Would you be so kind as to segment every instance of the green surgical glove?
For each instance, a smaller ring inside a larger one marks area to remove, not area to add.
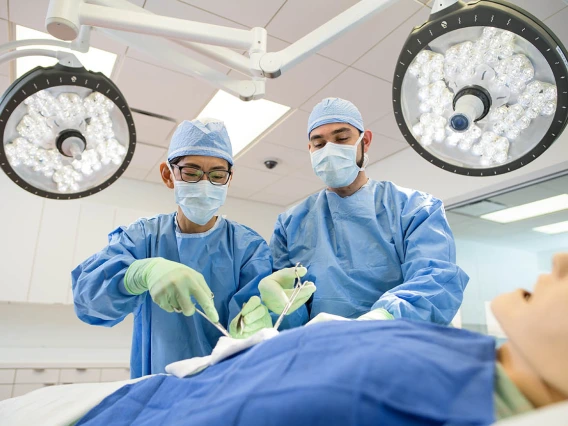
[[[266,306],[262,305],[260,298],[257,296],[252,296],[247,303],[244,304],[240,313],[231,321],[229,331],[230,334],[233,338],[240,339],[248,338],[260,330],[265,328],[269,328],[273,326],[271,317]]]
[[[296,279],[295,270],[294,266],[277,271],[261,280],[259,284],[259,289],[262,300],[269,310],[277,314],[281,314],[290,297],[294,291],[294,286]],[[311,282],[307,282],[303,288],[302,288],[288,312],[290,314],[306,303],[311,296],[316,290],[316,286]],[[307,274],[307,269],[301,266],[298,270],[298,275],[302,277]]]
[[[378,308],[370,311],[367,313],[357,318],[357,320],[391,320],[395,317],[386,310],[382,308]]]
[[[195,314],[195,306],[191,299],[192,295],[202,308],[205,314],[214,322],[219,322],[219,317],[213,303],[213,295],[206,283],[202,274],[185,265],[161,258],[152,258],[148,259],[137,260],[131,264],[126,273],[124,280],[124,287],[131,294],[136,295],[141,294],[148,290],[154,302],[167,312],[181,311],[186,317]]]

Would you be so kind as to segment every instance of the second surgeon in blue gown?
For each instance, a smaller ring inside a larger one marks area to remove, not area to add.
[[[368,159],[367,154],[373,134],[364,127],[361,114],[351,102],[337,98],[328,98],[316,105],[309,118],[308,129],[309,148],[314,172],[326,183],[327,188],[309,197],[279,216],[270,245],[276,270],[301,262],[309,269],[306,277],[317,285],[318,289],[309,305],[311,319],[323,312],[350,318],[366,315],[373,319],[406,318],[445,324],[450,323],[461,304],[468,277],[456,264],[455,243],[446,218],[442,202],[426,193],[402,188],[390,182],[369,180],[364,171]]]
[[[258,282],[272,272],[272,258],[266,242],[252,229],[214,214],[224,201],[223,193],[228,185],[212,185],[210,176],[202,174],[200,182],[188,183],[180,180],[180,173],[171,169],[185,166],[189,157],[206,163],[211,156],[230,170],[233,163],[231,145],[224,125],[219,122],[203,122],[195,120],[183,122],[174,133],[168,154],[168,165],[162,163],[161,170],[164,181],[170,188],[176,187],[177,212],[139,220],[126,227],[120,227],[110,234],[108,246],[79,265],[72,273],[75,310],[80,320],[93,325],[112,326],[120,322],[130,313],[134,313],[134,326],[131,356],[131,376],[134,378],[149,374],[164,373],[166,364],[188,358],[209,355],[221,334],[215,327],[200,316],[172,311],[180,308],[171,292],[164,295],[155,303],[156,294],[137,287],[137,280],[128,278],[135,283],[127,287],[125,280],[128,270],[142,262],[146,274],[158,275],[159,282],[165,274],[156,274],[156,269],[162,265],[184,270],[198,277],[207,291],[207,298],[212,292],[214,299],[205,301],[215,305],[201,307],[209,316],[218,314],[219,322],[226,328],[241,311],[242,306],[258,293]],[[306,310],[303,308],[288,316],[282,328],[299,325],[306,320]],[[268,321],[252,322],[245,325],[253,331],[273,324],[268,316]],[[154,262],[158,258],[159,265],[144,266],[144,262]],[[185,172],[184,176],[199,175],[201,171]],[[138,270],[131,274],[135,278],[143,274]],[[174,287],[176,279],[171,279],[167,284]],[[186,307],[188,302],[190,294],[186,293]]]

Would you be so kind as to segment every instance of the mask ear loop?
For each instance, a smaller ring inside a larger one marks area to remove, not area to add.
[[[369,156],[364,151],[364,143],[362,143],[364,135],[364,131],[362,134],[361,132],[360,140],[359,142],[362,148],[362,157],[363,161],[362,166],[358,166],[360,165],[357,163],[358,168],[359,167],[359,171],[364,171],[369,161]]]

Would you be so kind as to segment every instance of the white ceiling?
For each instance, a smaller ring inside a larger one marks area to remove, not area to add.
[[[450,210],[447,214],[450,225],[455,237],[459,239],[474,241],[490,245],[514,248],[537,253],[547,251],[567,250],[568,246],[568,233],[549,235],[533,231],[533,228],[559,222],[568,221],[568,210],[507,224],[500,224],[461,213],[457,213]],[[562,194],[568,193],[568,175],[497,196],[488,198],[487,200],[508,207],[512,207],[540,200]]]
[[[375,133],[370,151],[371,164],[408,147],[395,124],[391,106],[391,80],[399,51],[411,29],[426,20],[430,11],[429,7],[413,0],[401,0],[394,5],[341,37],[279,78],[267,82],[267,99],[290,106],[293,110],[280,125],[269,132],[253,147],[237,158],[234,178],[229,192],[230,196],[285,206],[289,205],[322,188],[322,184],[313,173],[307,148],[306,125],[310,109],[322,99],[329,96],[345,97],[355,103],[362,112],[366,126]],[[127,46],[116,42],[96,32],[91,45],[119,54],[113,77],[132,108],[172,118],[174,122],[134,113],[139,144],[132,163],[124,177],[161,183],[158,166],[165,159],[169,138],[177,123],[185,119],[194,119],[216,92],[214,88]],[[129,0],[155,13],[237,28],[266,27],[270,37],[268,46],[270,51],[280,50],[354,4],[356,0]],[[9,40],[10,26],[8,21],[43,31],[48,0],[0,0],[0,44]],[[568,46],[568,9],[563,0],[515,0],[514,2],[545,21]],[[0,90],[9,85],[9,66],[0,68]],[[281,160],[274,170],[267,170],[262,163],[268,158]],[[225,73],[230,69],[206,60]]]

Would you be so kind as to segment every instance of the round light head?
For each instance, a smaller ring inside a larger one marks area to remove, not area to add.
[[[101,73],[94,73],[81,68],[70,68],[59,64],[48,68],[38,67],[28,72],[13,83],[0,100],[0,165],[5,173],[19,186],[36,195],[53,199],[71,199],[80,198],[97,193],[117,180],[126,169],[133,156],[136,140],[135,125],[126,101],[114,83]]]
[[[393,105],[396,120],[402,133],[412,148],[432,164],[450,172],[473,176],[485,176],[506,173],[524,166],[539,156],[559,137],[567,123],[568,113],[568,64],[564,47],[547,27],[534,17],[516,6],[496,0],[481,0],[467,5],[461,2],[432,15],[429,21],[412,31],[401,52],[393,81]]]

